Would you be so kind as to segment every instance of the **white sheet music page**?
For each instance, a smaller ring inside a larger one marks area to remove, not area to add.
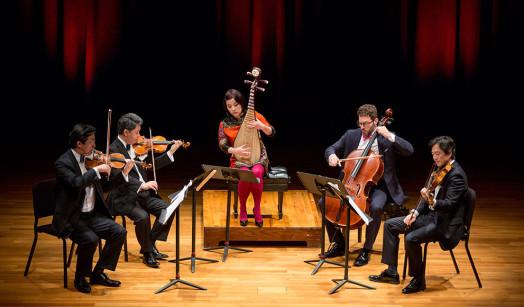
[[[165,223],[171,216],[185,198],[187,193],[188,188],[192,186],[192,180],[190,180],[188,184],[183,187],[172,199],[170,205],[166,208],[166,212],[165,216],[160,216],[159,221],[161,224],[165,224]]]
[[[360,208],[348,194],[347,197],[349,203],[350,203],[352,207],[355,211],[362,219],[365,223],[367,226],[372,220],[372,218],[360,209]]]

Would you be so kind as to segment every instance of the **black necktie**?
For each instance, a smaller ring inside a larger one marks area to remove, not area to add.
[[[131,144],[126,144],[126,151],[129,151],[131,146],[129,145]]]
[[[80,161],[79,159],[80,163],[84,163],[85,159],[85,156],[84,155],[80,155]]]

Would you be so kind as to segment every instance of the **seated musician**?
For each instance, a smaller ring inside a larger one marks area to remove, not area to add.
[[[452,138],[447,136],[441,136],[430,140],[431,153],[438,171],[447,168],[442,180],[436,187],[432,195],[426,186],[420,191],[421,197],[421,202],[408,216],[389,219],[385,223],[384,230],[382,263],[388,264],[388,268],[378,275],[369,275],[370,281],[399,284],[399,276],[397,272],[399,241],[399,235],[405,232],[405,246],[409,267],[409,275],[413,277],[409,284],[401,292],[405,294],[414,293],[425,289],[425,282],[424,265],[422,261],[422,252],[421,243],[439,240],[447,249],[455,247],[462,237],[464,228],[463,223],[464,208],[462,199],[468,189],[467,177],[464,171],[455,159],[455,144]]]
[[[374,153],[382,155],[384,166],[384,176],[369,192],[370,208],[370,214],[373,220],[366,228],[366,236],[363,248],[354,262],[354,266],[362,266],[368,263],[371,251],[379,230],[384,206],[389,200],[399,205],[404,202],[405,197],[397,176],[395,166],[395,153],[404,156],[410,156],[413,152],[413,146],[406,140],[391,132],[384,126],[378,126],[378,116],[376,106],[369,104],[364,104],[358,108],[357,112],[359,129],[350,129],[337,141],[325,150],[325,156],[330,166],[340,166],[339,155],[344,158],[357,149],[364,149],[368,144],[373,132],[377,130],[378,136],[373,143],[371,149]],[[344,255],[345,247],[345,241],[341,230],[333,223],[326,221],[326,228],[331,244],[324,256],[330,258]],[[345,176],[341,169],[340,180]]]
[[[263,189],[263,176],[267,171],[269,162],[267,153],[264,144],[260,140],[261,152],[258,162],[251,166],[245,164],[235,158],[235,155],[239,156],[250,157],[250,149],[245,145],[234,147],[234,143],[245,116],[246,114],[246,107],[243,95],[237,89],[230,89],[225,92],[223,102],[226,112],[226,116],[219,124],[218,136],[219,148],[226,153],[230,154],[230,167],[239,168],[245,170],[251,170],[255,176],[259,179],[259,183],[249,183],[240,181],[238,184],[238,192],[240,203],[240,226],[247,226],[248,222],[246,207],[247,198],[251,192],[254,200],[254,207],[253,211],[255,219],[255,224],[259,227],[263,227],[263,220],[260,207]],[[255,128],[268,136],[273,136],[275,133],[275,128],[269,124],[267,120],[260,113],[255,112],[256,119],[246,125],[251,128]]]
[[[112,190],[109,196],[109,205],[115,215],[126,215],[134,221],[136,237],[141,247],[140,251],[143,255],[143,261],[146,266],[154,268],[159,268],[159,262],[155,260],[167,258],[169,256],[160,252],[155,245],[156,240],[166,241],[168,236],[173,219],[173,214],[163,225],[159,221],[159,217],[166,213],[166,209],[169,205],[157,195],[158,185],[156,181],[148,180],[146,169],[139,163],[134,163],[136,154],[133,146],[138,142],[143,119],[134,113],[129,113],[120,117],[117,124],[118,136],[110,146],[110,152],[115,153],[122,153],[126,159],[130,159],[134,162],[133,167],[122,170],[112,169],[112,178],[124,175],[126,182]],[[157,170],[175,161],[173,155],[182,144],[182,141],[176,141],[167,152],[155,158]],[[149,214],[155,215],[156,221],[151,229]]]
[[[55,161],[56,178],[56,207],[52,223],[53,227],[60,237],[68,237],[78,245],[77,254],[78,252],[74,284],[74,288],[83,293],[91,293],[91,285],[97,284],[110,287],[117,287],[121,285],[120,281],[110,279],[103,269],[115,270],[126,234],[126,230],[114,221],[107,209],[104,199],[101,182],[107,182],[100,175],[109,175],[111,168],[108,164],[102,164],[88,170],[85,163],[85,157],[91,155],[95,147],[95,127],[85,124],[78,124],[73,127],[69,135],[70,148]],[[105,239],[106,243],[93,270],[92,268],[93,257],[100,239]],[[90,283],[85,279],[90,277]]]

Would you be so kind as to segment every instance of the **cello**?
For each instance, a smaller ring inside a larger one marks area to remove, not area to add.
[[[348,194],[353,197],[353,200],[362,211],[369,213],[369,204],[368,195],[371,188],[382,178],[384,171],[384,164],[379,154],[372,151],[371,148],[378,135],[376,128],[371,136],[369,141],[364,149],[357,149],[348,154],[347,158],[340,161],[345,161],[343,172],[344,174],[343,182]],[[339,198],[326,197],[325,212],[326,219],[333,223],[342,227],[346,227],[346,219],[347,213]],[[361,226],[364,222],[356,212],[350,211],[350,229],[355,229]],[[392,109],[388,108],[385,113],[385,116],[379,121],[378,126],[383,126],[387,124],[391,121],[393,114]]]

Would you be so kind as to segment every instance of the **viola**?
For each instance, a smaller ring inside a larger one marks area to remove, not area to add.
[[[165,137],[161,136],[155,136],[150,139],[148,139],[143,136],[139,136],[138,141],[133,146],[135,153],[140,156],[147,154],[151,149],[151,144],[152,144],[154,152],[158,154],[164,153],[167,149],[168,145],[174,144],[177,140],[172,140],[168,141]],[[186,149],[192,143],[181,140],[183,142],[182,147]]]

